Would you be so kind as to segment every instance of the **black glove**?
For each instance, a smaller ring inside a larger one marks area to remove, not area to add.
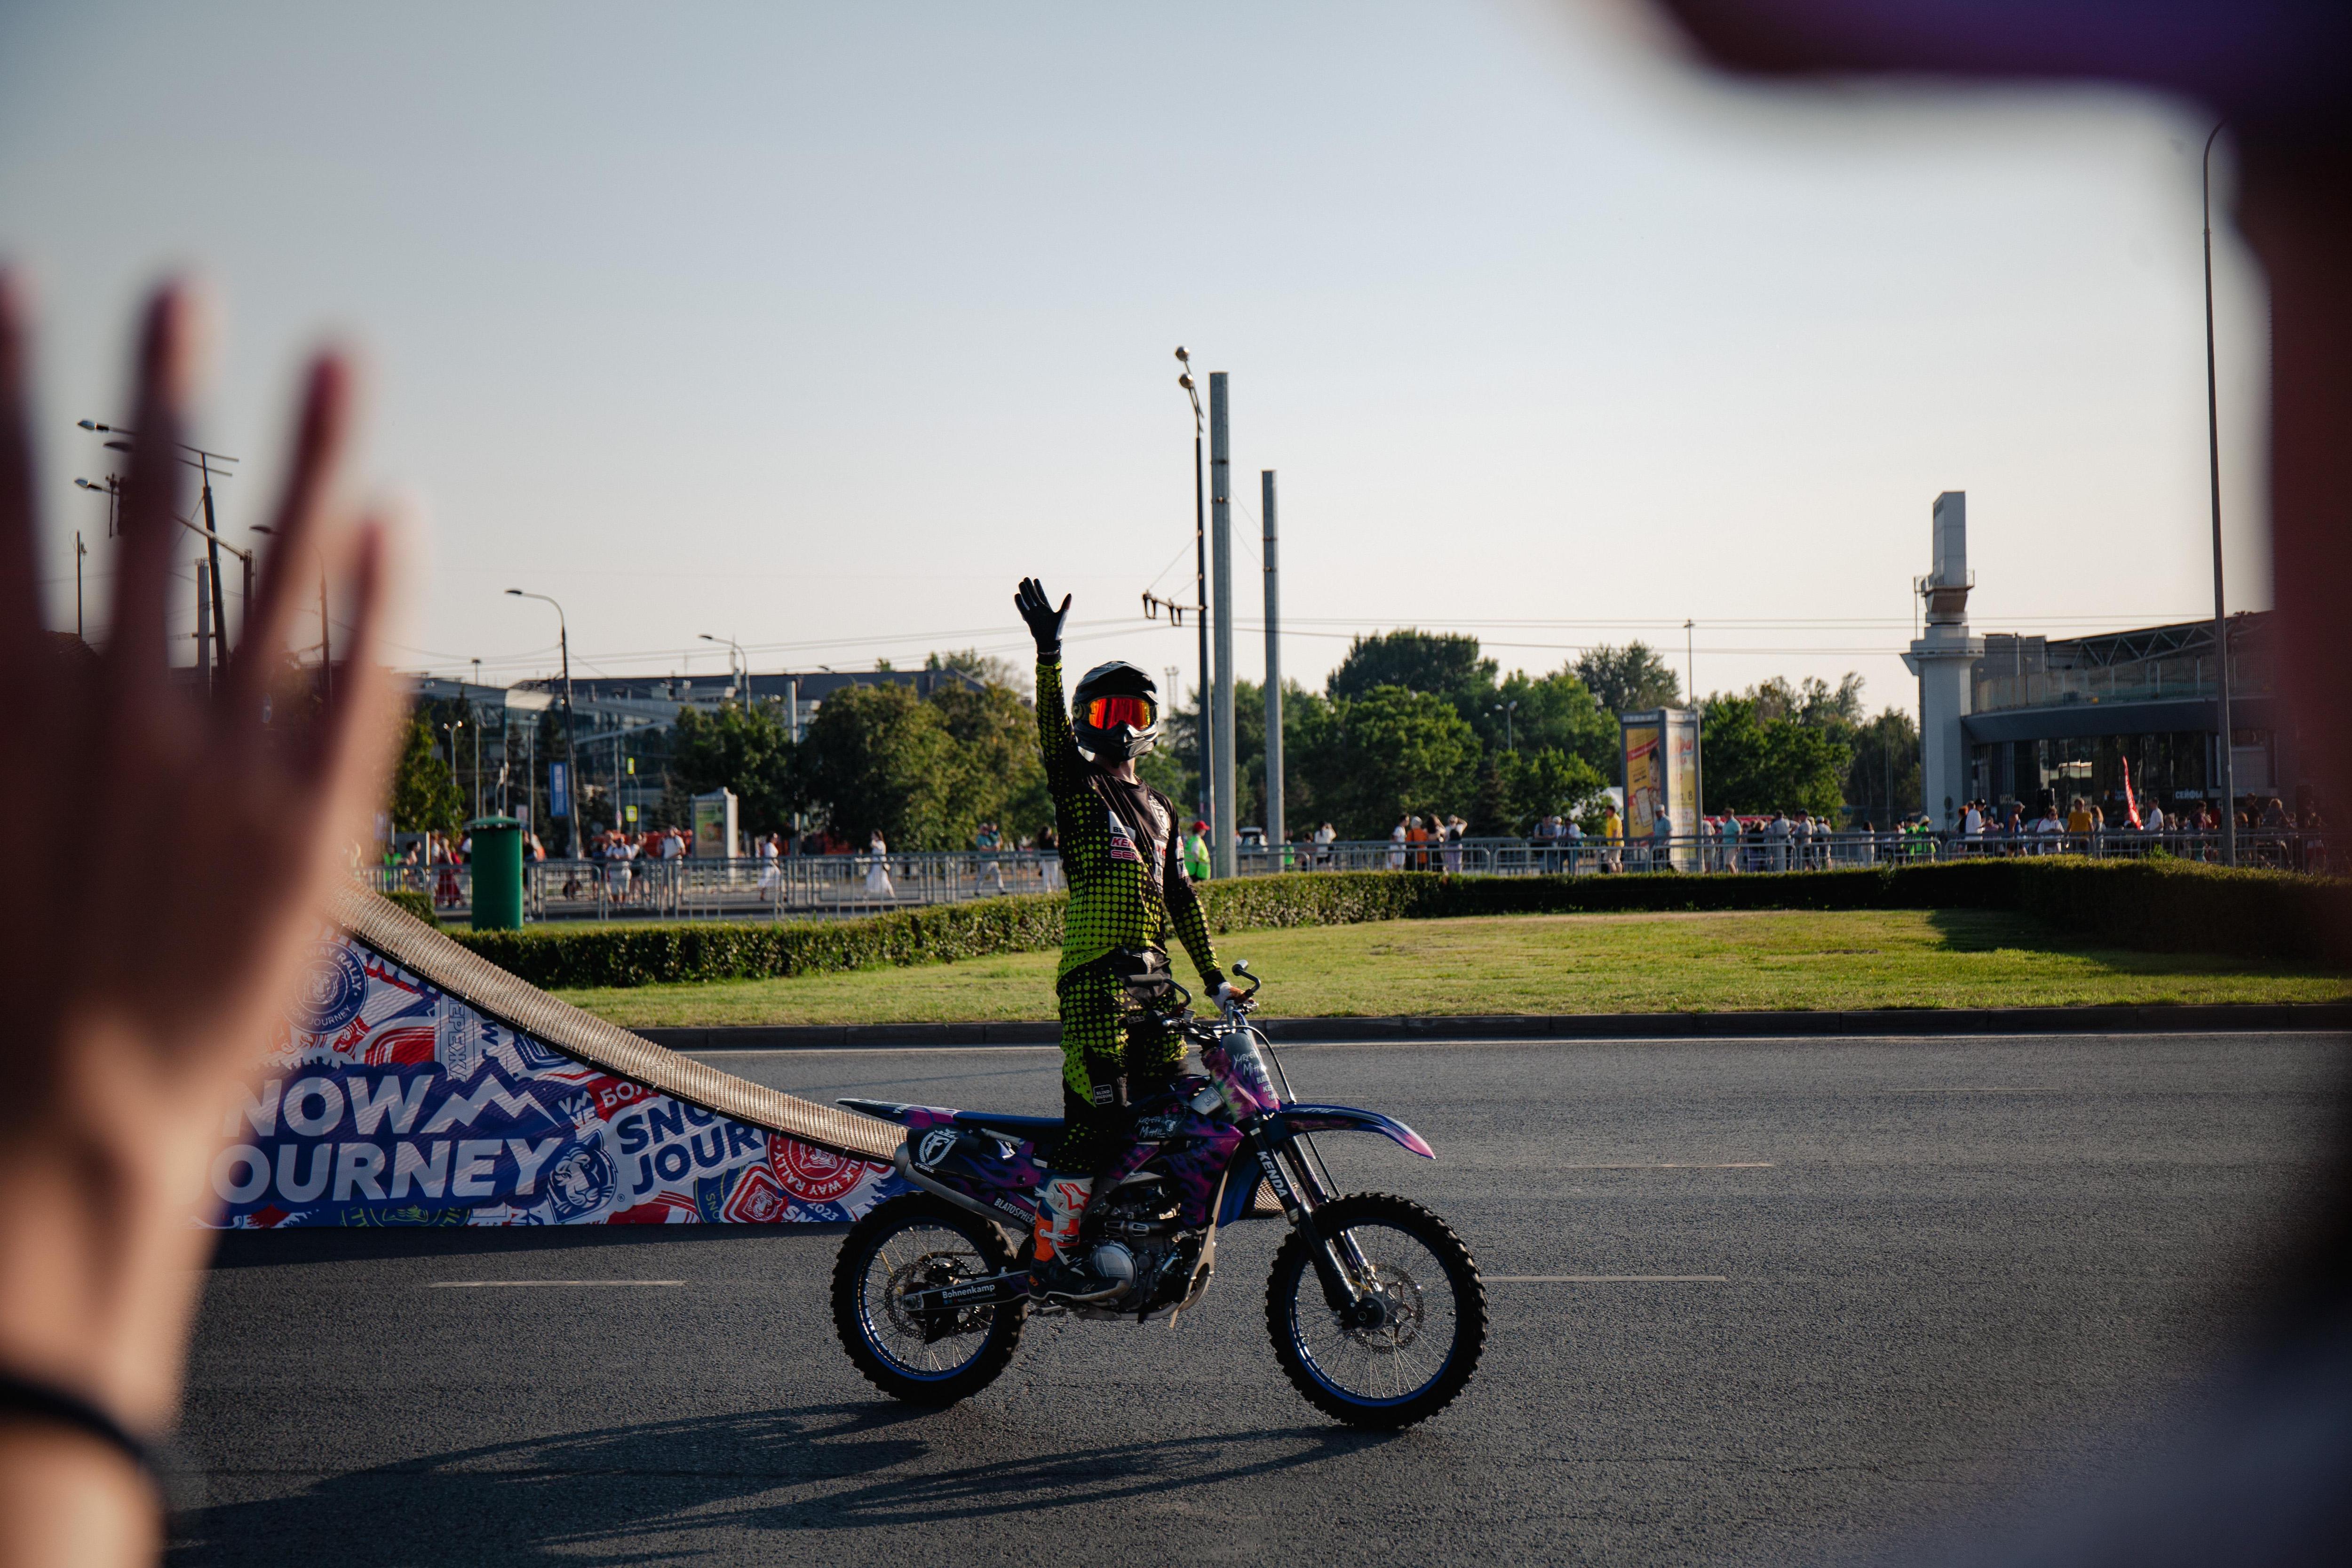
[[[1062,629],[1072,600],[1066,594],[1058,609],[1053,606],[1040,583],[1035,578],[1024,578],[1015,593],[1015,605],[1035,640],[1040,660],[1058,659]]]

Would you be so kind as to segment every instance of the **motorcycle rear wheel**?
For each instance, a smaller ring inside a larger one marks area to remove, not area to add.
[[[836,1260],[831,1292],[836,1334],[861,1373],[881,1392],[910,1404],[945,1406],[983,1389],[1001,1373],[1017,1347],[1027,1309],[1025,1300],[923,1312],[910,1312],[902,1302],[908,1292],[1002,1273],[1014,1267],[1014,1255],[995,1226],[928,1194],[908,1194],[880,1204],[850,1228]]]
[[[1351,1426],[1390,1430],[1415,1424],[1443,1409],[1466,1385],[1479,1360],[1487,1324],[1483,1284],[1468,1248],[1434,1213],[1401,1196],[1362,1193],[1340,1198],[1315,1211],[1318,1227],[1328,1240],[1350,1239],[1372,1269],[1371,1287],[1388,1307],[1387,1321],[1376,1329],[1350,1328],[1327,1305],[1305,1236],[1294,1230],[1278,1250],[1266,1290],[1267,1326],[1277,1359],[1298,1393],[1322,1412]]]

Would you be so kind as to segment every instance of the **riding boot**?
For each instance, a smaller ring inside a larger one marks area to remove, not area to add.
[[[1037,1293],[1086,1294],[1091,1286],[1081,1258],[1079,1237],[1081,1220],[1094,1186],[1093,1177],[1049,1172],[1040,1193],[1033,1237],[1033,1281]]]

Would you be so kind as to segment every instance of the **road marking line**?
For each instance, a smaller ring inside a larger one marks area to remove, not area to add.
[[[2028,1094],[2066,1092],[2056,1086],[1950,1086],[1925,1088],[1894,1088],[1882,1089],[1877,1092],[1894,1094]]]
[[[429,1288],[440,1289],[574,1287],[683,1287],[686,1282],[680,1279],[481,1279],[478,1280],[438,1280],[430,1282]]]
[[[1486,1275],[1481,1277],[1486,1283],[1578,1283],[1685,1282],[1729,1282],[1727,1276],[1567,1275],[1517,1276],[1500,1276]]]
[[[1770,1162],[1748,1162],[1745,1163],[1568,1163],[1558,1168],[1570,1170],[1654,1170],[1701,1169],[1713,1170],[1768,1169],[1774,1167]]]

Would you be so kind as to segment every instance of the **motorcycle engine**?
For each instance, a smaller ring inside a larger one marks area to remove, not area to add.
[[[1103,1279],[1120,1283],[1119,1293],[1098,1304],[1123,1312],[1147,1311],[1180,1300],[1188,1286],[1202,1243],[1200,1232],[1179,1230],[1176,1208],[1159,1183],[1141,1183],[1119,1187],[1097,1205],[1100,1214],[1089,1213],[1087,1227],[1099,1237],[1089,1256],[1092,1271]]]

